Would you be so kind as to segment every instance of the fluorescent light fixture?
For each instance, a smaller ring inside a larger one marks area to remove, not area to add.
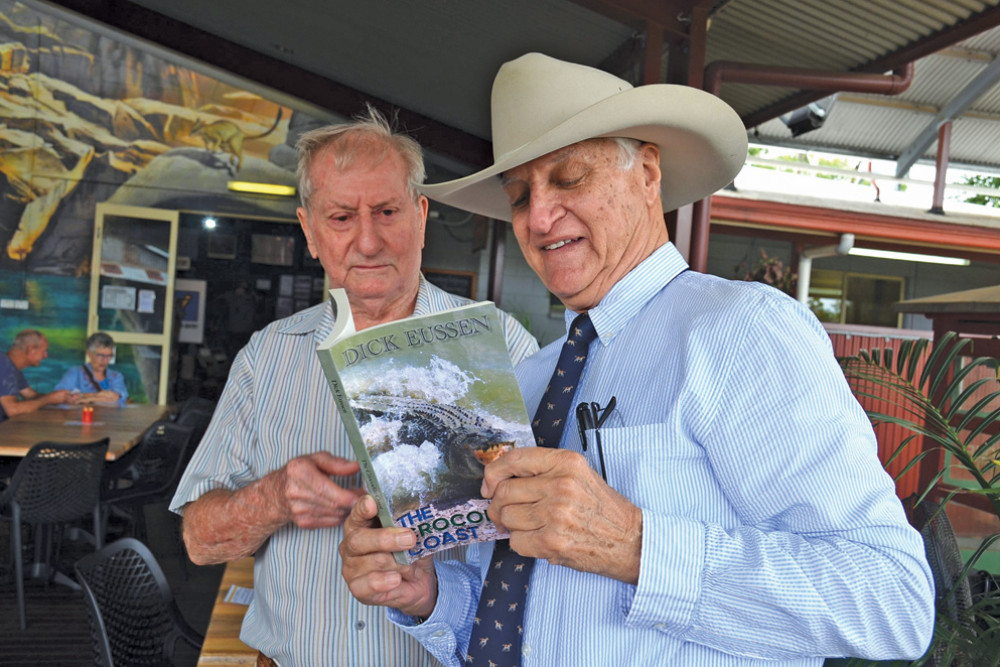
[[[287,185],[242,181],[228,181],[228,189],[232,191],[245,193],[292,197],[296,195],[296,187]]]
[[[971,262],[967,259],[942,256],[913,253],[852,247],[848,252],[848,255],[887,259],[931,263],[958,266],[968,266]]]

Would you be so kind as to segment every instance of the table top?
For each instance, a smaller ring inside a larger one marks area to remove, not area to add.
[[[247,557],[227,564],[219,588],[197,665],[198,667],[215,666],[224,666],[228,667],[256,665],[258,651],[240,641],[239,635],[243,619],[248,607],[234,602],[227,602],[226,598],[231,586],[238,586],[247,589],[253,589],[253,557]]]
[[[47,441],[82,444],[109,437],[107,460],[115,460],[140,441],[146,430],[155,422],[165,417],[169,411],[168,406],[156,405],[130,404],[123,407],[95,406],[92,424],[81,424],[81,405],[70,408],[50,407],[10,418],[0,423],[0,456],[23,457],[38,442]]]

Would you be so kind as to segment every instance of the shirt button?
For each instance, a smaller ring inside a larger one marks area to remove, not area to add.
[[[433,636],[437,637],[441,637],[445,635],[445,632],[441,630],[434,632],[433,635]]]
[[[357,620],[355,624],[355,628],[360,631],[365,629],[366,625],[365,621],[361,620]]]
[[[532,651],[530,645],[526,644],[523,644],[521,649],[522,655],[526,657],[530,655]]]

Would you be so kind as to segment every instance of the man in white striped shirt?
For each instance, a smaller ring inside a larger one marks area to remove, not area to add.
[[[504,65],[494,81],[492,115],[495,165],[465,178],[422,188],[430,197],[494,218],[509,219],[528,263],[567,307],[566,323],[587,312],[598,336],[590,345],[573,404],[616,406],[599,431],[579,429],[572,409],[558,448],[515,449],[487,466],[483,493],[492,499],[489,516],[511,531],[510,548],[535,560],[523,607],[510,603],[522,644],[501,643],[489,664],[534,666],[677,665],[696,667],[821,666],[825,657],[917,658],[929,645],[934,617],[933,583],[919,533],[909,526],[891,480],[879,463],[871,427],[843,378],[823,328],[804,306],[767,286],[693,273],[668,239],[662,213],[709,195],[732,180],[744,162],[747,136],[739,118],[723,101],[693,88],[659,84],[637,88],[607,73],[531,53]],[[505,622],[479,623],[478,604],[492,545],[477,545],[466,562],[395,564],[388,552],[413,544],[410,530],[376,527],[373,501],[365,496],[346,521],[342,573],[359,600],[391,607],[388,616],[415,636],[447,666],[472,664],[468,646],[487,647]],[[530,415],[539,404],[562,345],[558,340],[516,368]]]
[[[331,331],[335,318],[327,301],[271,324],[254,335],[237,357],[213,419],[179,486],[170,508],[184,514],[184,539],[191,559],[198,564],[221,563],[254,554],[254,597],[243,623],[241,640],[260,651],[258,665],[356,667],[383,665],[418,666],[438,664],[416,641],[388,622],[381,610],[357,603],[338,574],[341,524],[361,492],[357,465],[314,350]],[[469,301],[444,292],[424,280],[419,269],[429,201],[416,190],[425,177],[421,149],[411,138],[395,133],[381,115],[371,110],[367,119],[308,132],[298,141],[301,206],[298,216],[312,256],[320,260],[333,286],[346,288],[357,329],[453,307]],[[499,313],[514,363],[537,351],[537,342],[512,317]]]

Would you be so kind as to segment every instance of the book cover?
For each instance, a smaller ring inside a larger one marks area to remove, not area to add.
[[[368,490],[378,503],[381,525],[409,527],[418,536],[415,549],[395,554],[398,562],[406,564],[449,548],[506,537],[487,516],[488,501],[479,494],[485,465],[515,447],[534,445],[524,402],[513,371],[498,311],[491,302],[481,302],[424,316],[408,318],[356,332],[344,289],[330,290],[337,316],[334,330],[316,349],[361,469]]]

